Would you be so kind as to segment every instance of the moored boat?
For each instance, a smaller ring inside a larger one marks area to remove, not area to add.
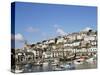
[[[75,61],[74,59],[74,64],[83,64],[84,63],[84,59],[76,59]]]

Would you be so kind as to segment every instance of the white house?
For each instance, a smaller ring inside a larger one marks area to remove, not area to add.
[[[96,47],[92,47],[87,50],[90,52],[96,52],[97,50],[97,48]]]
[[[71,34],[73,35],[68,35],[69,40],[71,41],[76,40],[76,35]]]
[[[52,46],[52,47],[55,51],[56,47],[56,46]]]
[[[97,45],[97,41],[91,41],[91,45],[95,46],[94,45],[96,46]]]
[[[32,50],[32,52],[34,55],[35,57],[36,55],[36,51],[34,50]]]
[[[55,40],[54,39],[50,39],[48,42],[48,44],[56,43],[55,42]]]
[[[81,46],[83,46],[81,47],[86,46],[87,43],[90,43],[90,41],[81,41]]]
[[[45,45],[42,45],[42,49],[47,48],[49,46]]]
[[[85,36],[84,39],[84,41],[96,40],[97,39],[93,36]]]
[[[78,36],[77,34],[77,39],[79,40],[83,39],[83,36],[79,34]]]
[[[79,46],[80,45],[80,41],[76,42],[74,42],[73,41],[72,46]]]
[[[64,46],[65,47],[69,46],[70,47],[74,46],[73,45],[72,43],[65,43]]]
[[[62,43],[64,42],[64,38],[60,37],[62,38],[58,38],[57,43],[57,44]]]

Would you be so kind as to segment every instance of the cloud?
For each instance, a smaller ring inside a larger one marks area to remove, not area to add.
[[[93,29],[89,27],[88,27],[87,27],[81,31],[88,31]]]
[[[32,32],[32,33],[40,31],[39,30],[39,29],[31,27],[29,27],[25,30],[28,32]]]
[[[61,35],[66,35],[66,32],[62,29],[58,26],[60,25],[55,24],[54,27],[55,29],[56,27],[56,32]]]
[[[56,32],[60,34],[61,35],[66,35],[66,33],[64,32],[65,31],[59,28],[57,28]]]
[[[14,34],[11,35],[11,39],[16,41],[23,42],[24,40],[24,38],[22,34],[18,33],[14,35]]]
[[[55,28],[59,28],[59,25],[55,24],[54,26]]]

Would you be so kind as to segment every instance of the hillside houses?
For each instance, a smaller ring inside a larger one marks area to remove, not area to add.
[[[15,57],[16,61],[21,62],[25,61],[26,63],[29,62],[37,62],[41,60],[42,62],[46,59],[55,58],[67,59],[65,60],[70,59],[73,57],[75,59],[78,55],[78,57],[81,56],[89,56],[90,52],[92,55],[95,54],[97,51],[97,31],[94,31],[90,29],[85,30],[87,31],[82,31],[73,33],[66,35],[62,36],[58,36],[58,37],[47,40],[44,40],[40,42],[38,42],[35,44],[30,44],[30,45],[26,43],[25,44],[24,48],[22,49],[18,49],[18,52],[16,49],[16,52]]]

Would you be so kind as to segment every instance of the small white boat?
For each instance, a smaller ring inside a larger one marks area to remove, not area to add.
[[[67,64],[61,65],[59,66],[65,70],[68,69],[74,69],[75,67],[75,65],[71,63],[69,63]]]
[[[63,69],[56,67],[52,70],[57,71],[61,71]]]
[[[23,68],[22,70],[15,70],[15,73],[19,73],[23,72]]]
[[[84,60],[85,59],[76,59],[75,61],[74,59],[74,64],[83,64]]]
[[[67,64],[65,65],[60,65],[61,68],[69,68],[71,66]]]
[[[48,64],[48,62],[43,62],[43,66],[47,66]]]
[[[33,64],[37,66],[43,65],[43,63],[39,62]]]
[[[97,57],[97,54],[95,54],[94,57]]]
[[[58,64],[58,62],[52,62],[53,67],[54,66],[57,66]]]
[[[57,64],[56,63],[52,63],[53,66],[57,66]]]
[[[93,63],[95,61],[94,58],[90,58],[86,60],[86,62],[91,63]]]

